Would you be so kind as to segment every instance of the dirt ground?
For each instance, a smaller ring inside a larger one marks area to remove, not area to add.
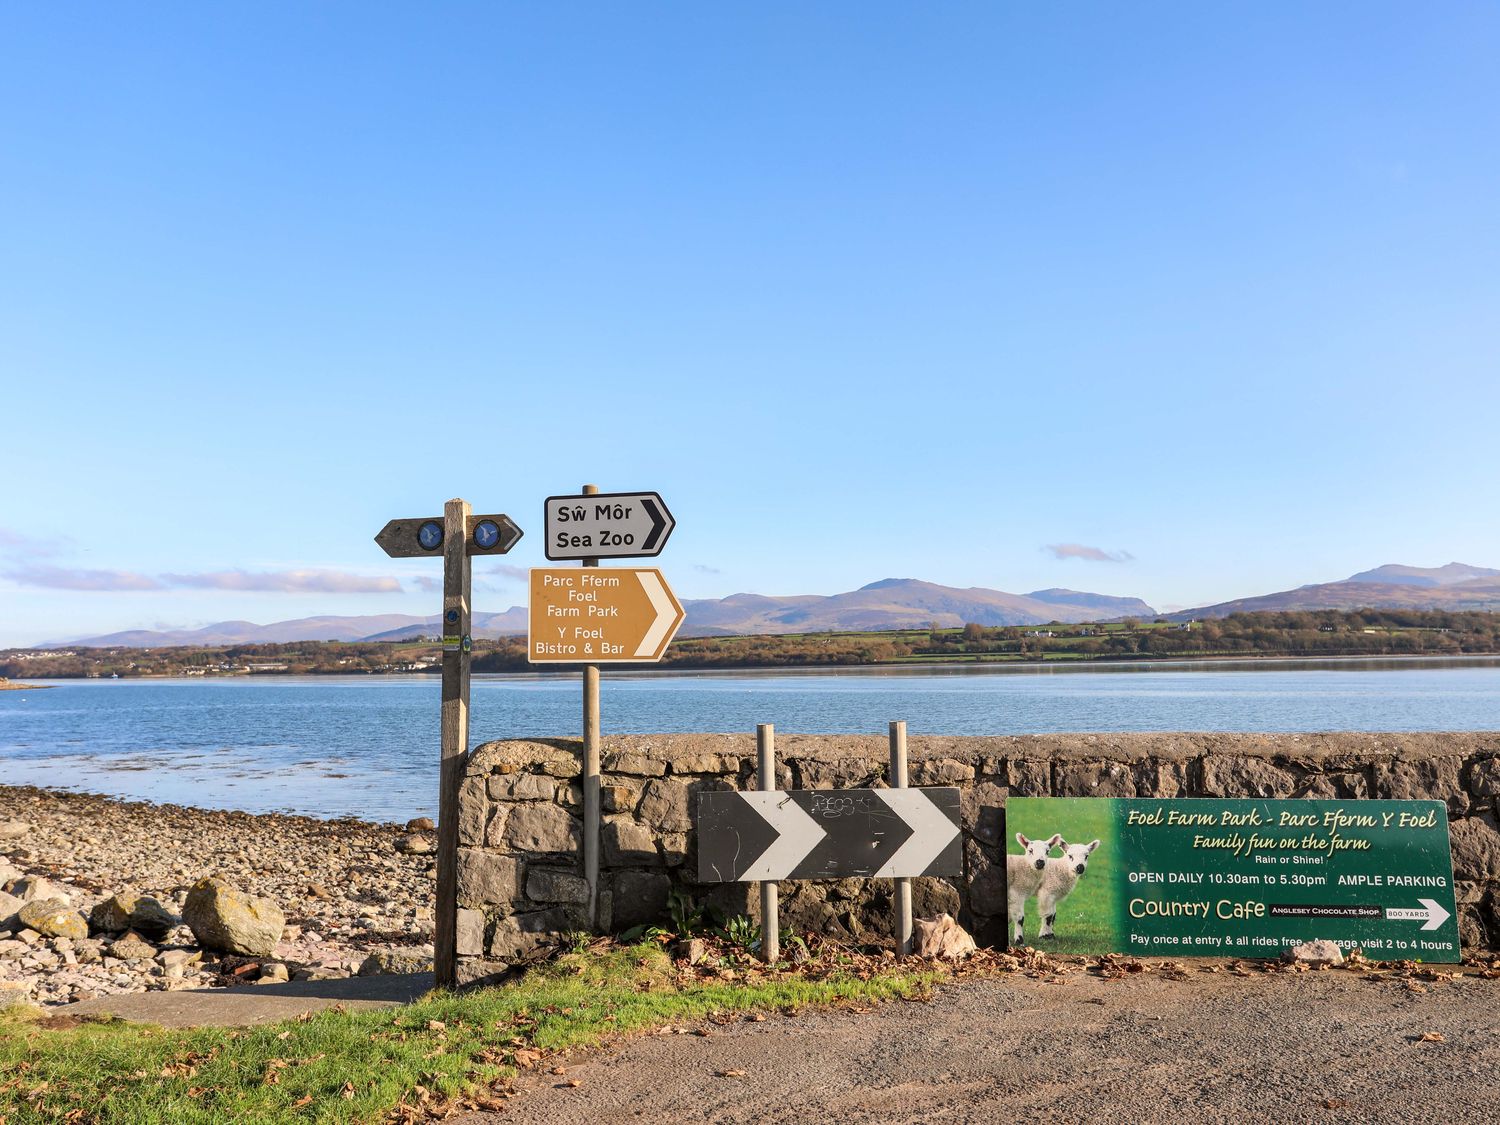
[[[527,1123],[688,1122],[991,1122],[996,1120],[1067,1122],[1493,1122],[1500,1118],[1500,982],[1471,976],[1432,984],[1369,980],[1342,971],[1243,976],[1194,972],[1184,981],[1148,974],[1112,980],[1076,973],[1055,984],[1018,975],[948,984],[929,1002],[892,1002],[868,1011],[830,1010],[749,1021],[691,1026],[622,1041],[564,1059],[565,1073],[530,1078],[505,1113],[462,1117],[466,1125]]]

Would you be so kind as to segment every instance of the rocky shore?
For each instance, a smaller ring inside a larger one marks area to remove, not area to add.
[[[47,1006],[117,993],[346,976],[358,973],[414,971],[431,965],[435,835],[427,819],[400,825],[196,809],[21,787],[0,786],[0,1006],[20,1000]],[[238,949],[217,915],[238,903],[253,916],[260,935]]]

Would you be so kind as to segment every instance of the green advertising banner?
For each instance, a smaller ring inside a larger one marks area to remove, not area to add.
[[[1273,957],[1299,942],[1328,938],[1344,949],[1361,948],[1370,958],[1457,962],[1460,955],[1446,809],[1439,801],[1012,798],[1006,802],[1007,878],[1012,936],[1016,943],[1075,953]]]

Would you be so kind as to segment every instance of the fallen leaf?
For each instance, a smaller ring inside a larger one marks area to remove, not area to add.
[[[300,1108],[309,1104],[313,1101],[312,1095],[305,1095],[305,1096],[292,1104],[292,1108]]]

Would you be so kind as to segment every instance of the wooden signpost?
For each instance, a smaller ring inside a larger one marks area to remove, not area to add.
[[[392,520],[376,535],[376,541],[390,557],[441,556],[444,560],[439,812],[434,947],[434,966],[437,987],[452,988],[456,986],[456,958],[458,798],[468,751],[472,604],[471,595],[471,559],[474,555],[505,554],[524,534],[506,514],[473,515],[466,500],[454,499],[446,503],[443,516]]]

